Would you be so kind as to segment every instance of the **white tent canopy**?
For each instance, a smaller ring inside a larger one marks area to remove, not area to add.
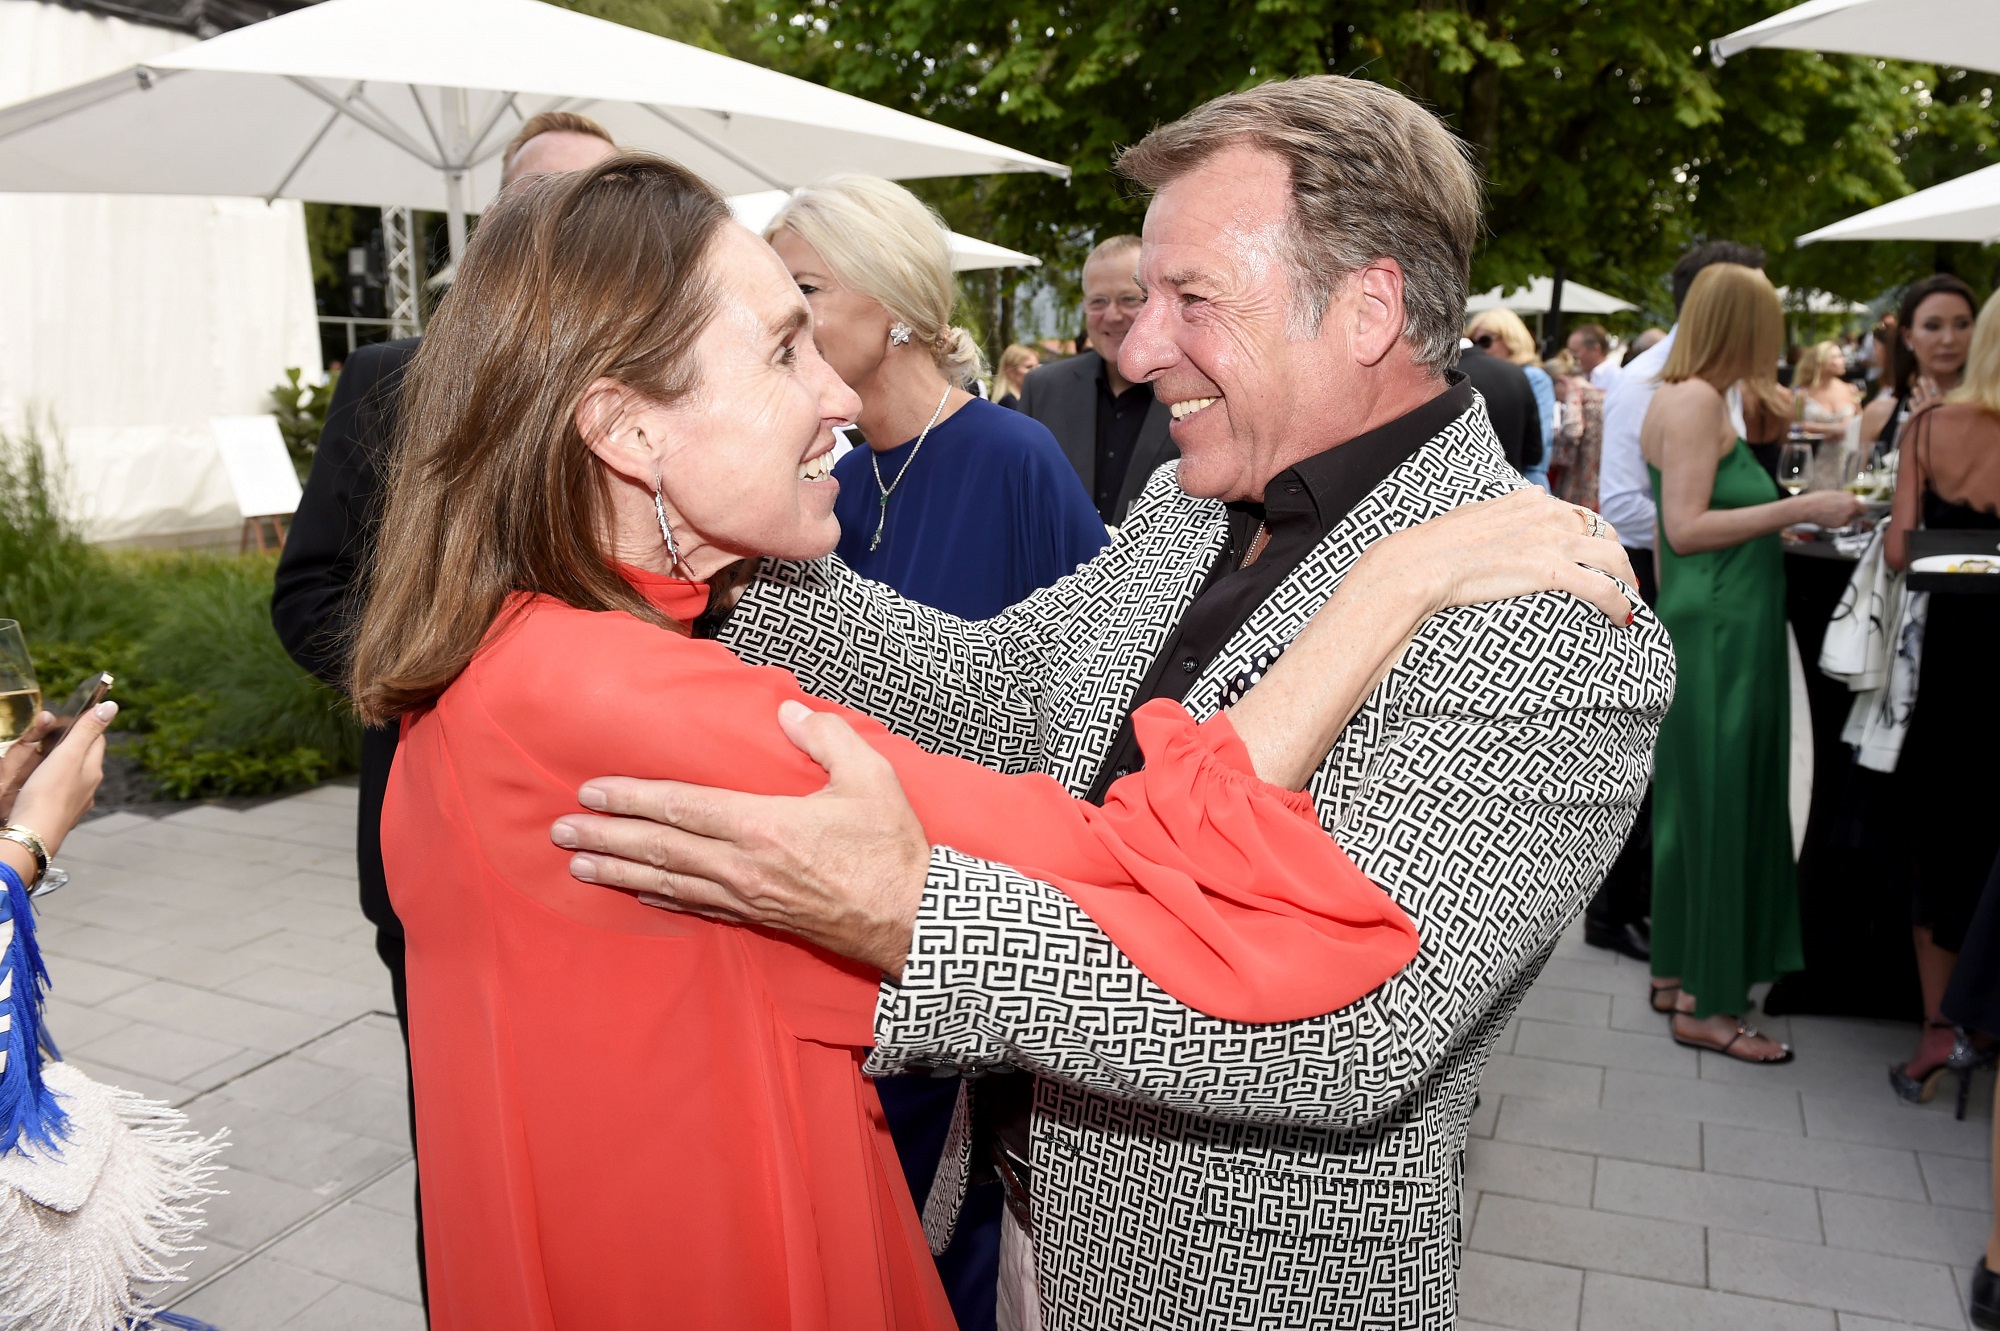
[[[952,269],[956,272],[1026,266],[1039,266],[1041,261],[1034,256],[954,232],[948,232]],[[761,233],[789,197],[789,191],[769,190],[731,196],[727,201],[738,221],[751,230]]]
[[[900,179],[1007,172],[1068,173],[1065,167],[886,107],[708,51],[531,0],[327,0],[153,59],[142,65],[0,111],[0,188],[9,191],[233,195],[445,210],[457,245],[463,210],[479,211],[498,189],[503,148],[524,120],[544,110],[572,110],[599,120],[620,144],[661,153],[690,167],[726,193],[798,187],[841,169]]]
[[[1718,64],[1743,51],[1758,47],[1826,51],[2000,72],[2000,5],[1991,0],[1810,0],[1711,42],[1711,55]]]
[[[1540,276],[1521,288],[1496,288],[1469,298],[1466,306],[1468,314],[1492,308],[1506,308],[1518,314],[1547,314],[1553,303],[1553,279]],[[1580,283],[1565,280],[1562,293],[1562,310],[1564,314],[1609,314],[1636,310],[1634,305]]]
[[[2000,163],[1903,197],[1797,238],[1800,246],[1826,240],[1887,240],[1966,241],[1982,244],[2000,243]]]

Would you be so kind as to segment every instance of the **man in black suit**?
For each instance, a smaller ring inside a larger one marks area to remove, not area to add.
[[[1456,368],[1467,377],[1473,387],[1485,400],[1492,425],[1508,462],[1523,473],[1542,462],[1541,417],[1527,376],[1519,366],[1489,354],[1485,349],[1469,341],[1463,341]]]
[[[385,466],[395,432],[401,381],[421,341],[414,338],[361,347],[347,359],[333,398],[297,512],[293,516],[275,576],[271,611],[274,629],[289,654],[302,667],[338,690],[347,688],[348,639],[382,511]],[[361,749],[357,838],[357,871],[362,912],[377,928],[376,950],[390,972],[394,1006],[408,1048],[408,1019],[403,930],[388,895],[380,845],[380,815],[399,733],[394,728],[364,729]],[[503,155],[503,190],[520,179],[585,168],[617,151],[607,131],[575,113],[549,113],[529,119]],[[419,1282],[424,1276],[420,1205],[417,1209]],[[410,1103],[411,1137],[415,1143],[414,1091]]]
[[[1025,376],[1018,409],[1047,426],[1079,474],[1106,525],[1117,526],[1155,468],[1179,456],[1169,434],[1170,412],[1155,400],[1151,384],[1128,382],[1117,368],[1118,352],[1145,298],[1135,278],[1140,237],[1121,234],[1097,244],[1082,269],[1089,351],[1038,369]]]

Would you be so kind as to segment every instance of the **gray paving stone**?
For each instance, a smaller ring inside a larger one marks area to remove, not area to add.
[[[414,1246],[403,1227],[381,1223],[381,1211],[348,1203],[336,1207],[286,1238],[271,1250],[273,1257],[389,1296],[414,1301],[419,1297]]]
[[[1709,1124],[1701,1128],[1704,1167],[1711,1172],[1909,1200],[1924,1200],[1926,1195],[1914,1152],[1904,1151]]]
[[[1664,1075],[1696,1076],[1699,1066],[1695,1052],[1650,1036],[1524,1019],[1515,1043],[1514,1054]]]
[[[78,1046],[76,1052],[104,1064],[178,1083],[187,1083],[201,1071],[243,1051],[239,1046],[135,1020],[111,1033]]]
[[[283,1325],[283,1331],[357,1331],[360,1327],[372,1331],[424,1331],[425,1322],[421,1308],[415,1303],[388,1297],[354,1284],[341,1284]]]
[[[1935,1205],[1992,1212],[1993,1203],[1991,1170],[1968,1168],[1963,1158],[1920,1152],[1918,1158],[1930,1201]]]
[[[1538,984],[1525,996],[1519,1012],[1523,1020],[1597,1028],[1608,1026],[1610,1007],[1610,995],[1579,990],[1548,987]]]
[[[416,1175],[415,1163],[411,1162],[399,1168],[362,1191],[355,1198],[356,1204],[374,1207],[401,1217],[413,1218],[415,1213],[414,1191]]]
[[[333,1066],[384,1077],[399,1078],[403,1075],[404,1053],[400,1031],[393,1016],[372,1015],[358,1020],[327,1036],[301,1052],[304,1057]]]
[[[1536,984],[1537,989],[1545,987],[1584,991],[1614,996],[1630,993],[1633,987],[1632,976],[1616,966],[1567,957],[1553,957],[1545,966]]]
[[[361,1184],[410,1155],[407,1149],[307,1119],[260,1109],[240,1101],[212,1096],[199,1102],[205,1119],[227,1125],[231,1131],[231,1164],[318,1192],[329,1199]]]
[[[355,944],[289,931],[278,931],[232,949],[253,964],[249,969],[270,965],[288,966],[324,974],[338,973],[358,960]]]
[[[346,906],[358,915],[357,882],[353,874],[341,875],[303,870],[297,870],[272,880],[268,888],[272,895],[311,901],[330,906]]]
[[[101,1063],[71,1047],[63,1046],[64,1059],[94,1079],[178,1107],[198,1093],[192,1088],[141,1073]]]
[[[142,934],[103,927],[97,920],[98,911],[89,922],[50,918],[38,931],[38,939],[46,956],[75,958],[120,966],[136,955],[159,947],[159,940]]]
[[[409,1102],[401,1077],[393,1082],[381,1077],[359,1076],[346,1087],[303,1111],[305,1117],[348,1131],[403,1147],[409,1148]]]
[[[59,993],[66,1002],[82,1005],[94,1005],[144,983],[147,977],[121,966],[102,964],[73,957],[59,959],[49,964],[52,994]]]
[[[1477,1251],[1465,1252],[1460,1272],[1460,1310],[1464,1317],[1519,1331],[1575,1331],[1578,1325],[1583,1273],[1570,1268],[1514,1259]]]
[[[220,993],[299,1013],[343,1020],[393,1003],[387,969],[376,967],[381,983],[370,986],[289,966],[265,966],[216,986]]]
[[[1592,1271],[1585,1274],[1580,1331],[1835,1331],[1835,1315],[1832,1311]]]
[[[1705,1280],[1703,1232],[1699,1226],[1500,1196],[1484,1197],[1468,1246],[1478,1251],[1599,1271],[1609,1271],[1684,1284],[1700,1284]]]
[[[1651,1010],[1647,983],[1642,979],[1637,988],[1628,987],[1612,995],[1611,1029],[1654,1036],[1664,1041],[1669,1040],[1669,1017]]]
[[[1468,1139],[1488,1139],[1493,1136],[1503,1098],[1498,1095],[1482,1096],[1476,1104],[1468,1120]]]
[[[263,1255],[252,1260],[171,1305],[173,1310],[216,1324],[227,1331],[254,1331],[279,1327],[331,1291],[337,1281]]]
[[[155,980],[106,1001],[102,1010],[239,1046],[279,1053],[296,1048],[333,1028],[331,1021],[172,981]]]
[[[1591,1206],[1594,1173],[1599,1163],[1594,1157],[1499,1140],[1479,1140],[1469,1143],[1466,1158],[1466,1186],[1486,1192],[1575,1206]]]
[[[1615,1069],[1606,1072],[1602,1105],[1608,1109],[1631,1109],[1641,1112],[1726,1124],[1773,1132],[1800,1132],[1804,1131],[1796,1092],[1723,1084],[1696,1078],[1658,1075]]]
[[[1809,1188],[1623,1160],[1599,1160],[1590,1204],[1601,1210],[1680,1221],[1726,1230],[1815,1242],[1823,1238],[1816,1192]]]
[[[160,943],[156,942],[123,962],[124,966],[152,977],[170,980],[200,988],[214,989],[261,968],[262,963],[253,957],[185,942]]]
[[[1585,1065],[1496,1053],[1489,1060],[1481,1081],[1481,1095],[1508,1095],[1594,1106],[1598,1104],[1605,1074],[1603,1070]]]
[[[1976,1261],[1986,1245],[1992,1218],[1989,1212],[1957,1209],[1823,1190],[1819,1197],[1828,1246],[1923,1260]]]
[[[271,898],[248,917],[250,922],[264,925],[273,930],[281,930],[329,939],[339,939],[353,931],[358,922],[366,923],[356,907],[347,903],[332,904],[296,897]]]
[[[1851,1313],[1836,1313],[1839,1331],[1924,1331],[1911,1323],[1899,1321],[1892,1321]]]
[[[1936,1113],[1896,1102],[1885,1093],[1881,1100],[1858,1100],[1809,1095],[1803,1097],[1808,1137],[1925,1151],[1982,1161],[1990,1158],[1992,1125],[1989,1119],[1956,1120],[1940,1106]]]
[[[349,1086],[362,1074],[316,1062],[296,1054],[277,1059],[238,1078],[229,1085],[226,1097],[265,1110],[288,1114],[299,1114]]]
[[[308,1188],[257,1173],[234,1161],[218,1180],[228,1195],[211,1199],[205,1209],[209,1220],[204,1236],[246,1250],[268,1241],[272,1236],[327,1205],[327,1198]]]
[[[1756,1236],[1711,1234],[1709,1246],[1709,1284],[1716,1288],[1748,1295],[1912,1321],[1920,1325],[1957,1328],[1964,1324],[1952,1273],[1944,1264],[1920,1262]]]
[[[1494,1134],[1497,1138],[1557,1149],[1691,1167],[1701,1164],[1700,1126],[1692,1121],[1509,1098],[1504,1102]]]
[[[52,989],[43,1013],[49,1034],[60,1049],[80,1048],[94,1041],[108,1036],[130,1024],[131,1018],[103,1011],[70,1001]]]

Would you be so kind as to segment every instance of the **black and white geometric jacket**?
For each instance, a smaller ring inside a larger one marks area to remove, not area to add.
[[[1569,595],[1547,594],[1434,615],[1350,724],[1309,785],[1325,827],[1419,925],[1419,957],[1371,995],[1325,1018],[1261,1027],[1220,1021],[1182,1006],[1149,981],[1066,896],[1005,867],[936,847],[904,977],[880,989],[871,1072],[920,1063],[971,1068],[1007,1063],[1035,1072],[1033,1239],[1049,1331],[1187,1328],[1449,1328],[1455,1324],[1462,1156],[1479,1077],[1494,1038],[1610,864],[1633,819],[1674,682],[1672,646],[1647,608],[1625,629]],[[1090,788],[1135,689],[1225,542],[1224,507],[1181,493],[1166,467],[1132,509],[1113,546],[1078,572],[991,620],[969,623],[905,601],[832,561],[767,566],[722,635],[745,659],[791,667],[808,691],[853,705],[928,748],[1012,772],[1047,771],[1080,796]],[[1461,504],[1518,488],[1477,396],[1472,407],[1368,494],[1227,644],[1186,698],[1198,719],[1214,712],[1300,630],[1371,541]],[[949,1225],[963,1160],[948,1149],[926,1221]]]

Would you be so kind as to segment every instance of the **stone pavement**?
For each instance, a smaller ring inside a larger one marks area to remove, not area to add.
[[[1545,1331],[1781,1331],[1884,1331],[1897,1326],[1966,1328],[1962,1296],[1989,1222],[1990,1079],[1976,1086],[1972,1119],[1954,1122],[1946,1097],[1921,1110],[1894,1102],[1882,1070],[1914,1042],[1911,1026],[1811,1018],[1765,1023],[1800,1050],[1791,1067],[1754,1068],[1676,1047],[1645,1003],[1645,970],[1570,937],[1501,1041],[1486,1079],[1468,1157],[1462,1327]],[[95,1076],[180,1104],[202,1130],[229,1129],[234,1143],[190,1282],[161,1291],[160,1302],[233,1331],[418,1328],[402,1062],[386,979],[353,898],[353,789],[334,785],[242,810],[207,805],[156,820],[116,813],[81,827],[63,853],[74,882],[45,904],[42,929],[54,982],[49,1025],[68,1056]]]

